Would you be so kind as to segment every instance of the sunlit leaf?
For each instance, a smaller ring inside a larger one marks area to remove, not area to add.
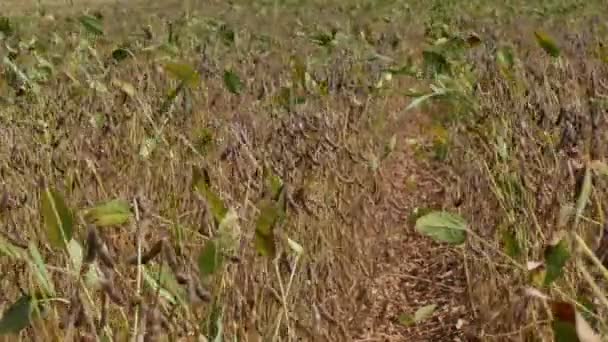
[[[226,87],[231,93],[235,94],[239,94],[242,90],[243,86],[242,82],[236,73],[230,70],[225,70],[224,73],[223,79]]]
[[[112,82],[113,85],[122,91],[122,92],[132,98],[135,94],[135,87],[131,84],[127,82],[117,79],[113,79]]]
[[[467,234],[467,223],[463,218],[455,214],[444,212],[432,212],[419,218],[416,223],[416,230],[430,237],[439,242],[446,242],[452,244],[461,244],[465,242]]]
[[[534,34],[537,42],[541,48],[551,56],[554,57],[559,57],[560,53],[560,50],[557,45],[551,37],[547,34],[543,32],[539,31],[535,31]]]
[[[207,276],[213,274],[220,268],[223,263],[223,256],[215,241],[210,239],[202,250],[199,255],[198,262],[200,274],[203,276]]]
[[[301,255],[303,252],[303,247],[298,243],[290,238],[287,238],[287,241],[289,246],[297,255]]]
[[[88,15],[84,15],[79,18],[80,22],[87,31],[95,35],[103,35],[104,31],[103,30],[103,26],[101,20],[96,17]]]
[[[116,225],[120,225],[128,222],[132,215],[129,203],[128,201],[118,199],[106,202],[85,210],[84,215],[85,220],[91,223],[102,227]]]
[[[561,276],[563,272],[563,268],[570,257],[570,253],[568,249],[567,242],[565,239],[561,239],[556,245],[551,245],[546,248],[545,253],[546,275],[544,281],[544,286],[550,285],[554,281]]]
[[[51,245],[57,248],[64,248],[67,242],[72,238],[73,230],[73,215],[66,205],[62,195],[53,189],[45,188],[41,194],[41,211],[47,230],[47,234]]]

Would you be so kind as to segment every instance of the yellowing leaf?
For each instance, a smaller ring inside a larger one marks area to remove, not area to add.
[[[554,57],[559,57],[560,53],[560,49],[559,49],[554,41],[549,35],[545,33],[540,31],[535,31],[534,34],[537,42],[541,48],[551,56]]]
[[[165,70],[176,78],[185,83],[191,86],[196,86],[200,81],[200,76],[196,70],[191,66],[187,64],[170,62],[165,64]]]

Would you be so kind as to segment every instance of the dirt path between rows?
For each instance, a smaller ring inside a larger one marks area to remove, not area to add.
[[[426,120],[422,115],[413,113],[404,118],[399,125],[395,125],[400,147],[394,152],[383,169],[381,185],[383,193],[382,201],[371,212],[375,214],[369,220],[377,223],[374,232],[372,245],[376,247],[376,267],[367,281],[362,287],[366,288],[358,310],[351,319],[351,327],[355,341],[467,341],[472,339],[464,337],[472,320],[468,307],[467,284],[462,258],[462,252],[452,247],[438,244],[416,232],[408,217],[416,207],[426,207],[441,208],[445,197],[439,176],[431,163],[415,155],[415,147],[408,143],[423,136],[422,123]],[[406,327],[398,320],[403,313],[413,314],[418,308],[433,304],[438,306],[431,318],[417,325]]]

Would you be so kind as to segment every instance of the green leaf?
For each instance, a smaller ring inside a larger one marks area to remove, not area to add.
[[[103,35],[103,26],[101,20],[93,16],[88,15],[84,15],[79,18],[80,22],[88,32],[93,34],[96,35]]]
[[[200,76],[196,70],[191,66],[187,64],[170,62],[165,64],[165,70],[179,80],[191,86],[196,86],[200,81]]]
[[[106,202],[86,210],[84,216],[85,220],[92,224],[102,227],[116,225],[127,223],[132,215],[129,203],[124,200],[117,199]]]
[[[222,222],[228,211],[228,210],[224,203],[218,195],[211,190],[210,178],[208,173],[206,169],[203,169],[201,174],[198,168],[193,168],[193,186],[196,192],[198,193],[207,201],[216,223],[219,224]]]
[[[226,87],[231,93],[235,94],[239,94],[242,90],[243,86],[242,82],[239,77],[236,73],[230,70],[225,70],[224,73],[223,79]]]
[[[55,295],[55,289],[46,267],[45,263],[38,249],[33,241],[30,241],[29,246],[28,245],[31,258],[30,266],[37,279],[39,284],[44,291],[48,295]]]
[[[210,275],[214,273],[220,268],[223,263],[223,259],[222,254],[215,241],[213,240],[209,240],[201,252],[198,259],[199,271],[202,276],[206,276]]]
[[[556,245],[547,247],[544,254],[545,255],[546,273],[544,281],[544,285],[547,286],[561,276],[563,272],[563,268],[570,257],[570,253],[568,249],[567,242],[565,239],[561,239]]]
[[[541,48],[551,56],[554,57],[559,57],[560,53],[560,49],[557,46],[553,39],[547,34],[543,32],[539,31],[535,31],[534,34],[537,42]]]
[[[57,248],[65,248],[67,242],[72,239],[73,231],[73,214],[67,207],[63,198],[62,195],[53,189],[45,188],[41,195],[41,209],[44,222],[47,228],[47,234],[51,245]]]
[[[461,244],[465,242],[467,233],[467,223],[463,218],[455,214],[444,212],[432,212],[419,218],[416,223],[416,230],[430,237],[439,242],[446,242],[452,244]]]
[[[438,306],[435,304],[431,304],[422,307],[417,310],[413,316],[409,314],[403,314],[399,317],[399,321],[402,325],[406,326],[410,326],[421,322],[427,319],[432,316]]]
[[[19,332],[30,325],[32,318],[32,312],[34,308],[34,301],[32,297],[28,295],[24,295],[5,310],[0,321],[0,335],[14,334]]]
[[[509,256],[513,258],[518,258],[521,254],[521,248],[518,241],[516,235],[512,231],[508,229],[504,229],[502,232],[502,241],[504,248],[505,253]]]

